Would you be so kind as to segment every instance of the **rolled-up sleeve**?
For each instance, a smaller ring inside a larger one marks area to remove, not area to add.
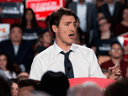
[[[37,80],[40,81],[43,74],[43,70],[44,71],[42,67],[43,65],[39,57],[36,56],[33,61],[31,67],[29,79]]]
[[[91,63],[90,70],[90,77],[97,77],[102,78],[106,78],[106,77],[102,72],[97,60],[96,56],[94,52],[91,53],[93,54],[90,54],[91,61],[90,59]]]

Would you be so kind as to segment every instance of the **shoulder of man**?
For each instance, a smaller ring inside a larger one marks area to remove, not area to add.
[[[3,40],[5,41],[1,41],[0,45],[3,45],[8,43],[12,41],[10,40]]]
[[[49,55],[50,52],[53,51],[53,45],[51,45],[51,46],[47,48],[41,52],[36,56],[38,58],[43,56],[47,57],[45,56]]]
[[[76,44],[74,44],[75,48],[77,48],[81,50],[83,52],[93,52],[93,50],[92,49],[85,46],[80,45]]]

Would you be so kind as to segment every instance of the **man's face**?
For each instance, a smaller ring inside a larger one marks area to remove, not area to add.
[[[111,24],[106,21],[108,20],[105,19],[103,19],[99,21],[98,24],[99,25],[99,29],[101,32],[105,32],[109,30],[110,30],[110,28]]]
[[[56,30],[53,29],[56,35],[56,41],[61,43],[62,44],[66,45],[70,45],[74,42],[77,28],[76,24],[76,20],[75,20],[74,16],[71,16],[63,15],[61,18],[60,22],[58,26],[58,27],[54,25],[56,29]]]
[[[11,41],[18,42],[20,42],[22,39],[22,31],[19,27],[15,27],[11,29],[10,36]]]
[[[107,0],[108,3],[112,3],[116,0]]]
[[[111,50],[109,52],[110,55],[115,58],[121,58],[123,56],[123,52],[120,45],[118,44],[114,44],[113,46],[112,44]]]

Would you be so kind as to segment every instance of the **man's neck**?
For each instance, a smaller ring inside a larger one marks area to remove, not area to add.
[[[19,46],[21,42],[17,41],[19,42],[12,41],[12,42],[15,46]]]
[[[83,6],[84,2],[79,2],[81,6],[82,4]]]
[[[63,44],[65,43],[60,42],[57,40],[55,41],[58,46],[63,50],[67,52],[70,48],[71,47],[70,43],[69,45]]]
[[[114,58],[112,57],[111,59],[112,61],[115,65],[120,63],[120,62],[122,58],[123,57],[118,58]]]
[[[114,0],[113,2],[108,2],[110,6],[114,4]]]
[[[105,32],[101,32],[101,39],[109,39],[111,35],[111,34],[110,30],[109,30]]]

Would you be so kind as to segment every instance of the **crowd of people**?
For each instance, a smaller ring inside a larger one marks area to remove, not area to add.
[[[51,23],[58,26],[60,22],[55,22],[51,21],[53,17],[50,15],[46,17],[45,23],[47,27],[45,29],[41,28],[38,24],[33,10],[29,8],[24,9],[24,13],[21,22],[12,24],[10,28],[9,39],[1,42],[0,43],[0,96],[117,96],[121,95],[122,96],[127,96],[128,92],[124,90],[128,90],[128,79],[124,79],[128,77],[128,8],[126,0],[91,0],[94,2],[89,2],[85,0],[67,0],[65,6],[67,9],[71,9],[76,15],[76,21],[74,26],[76,26],[76,33],[75,37],[74,34],[70,34],[70,38],[74,38],[74,43],[93,50],[96,55],[98,62],[99,66],[107,79],[109,73],[108,68],[114,66],[118,64],[121,71],[121,75],[117,82],[111,85],[105,90],[101,90],[98,86],[94,84],[90,84],[87,86],[80,86],[69,88],[69,83],[68,79],[64,73],[60,72],[56,72],[48,71],[42,75],[41,72],[42,70],[46,70],[45,68],[41,70],[38,68],[43,66],[41,65],[37,67],[38,64],[43,61],[39,60],[36,64],[34,60],[35,55],[43,59],[48,60],[45,55],[37,55],[53,45],[56,46],[55,40],[57,32],[56,30],[63,30],[64,26],[62,29],[58,29],[51,25]],[[42,77],[38,79],[33,80],[31,77],[33,77],[32,74],[36,74],[35,70],[32,70],[30,74],[30,69],[33,68],[39,69],[39,73]],[[54,55],[54,52],[50,51],[48,55],[51,57],[51,55]],[[60,59],[61,57],[53,58],[52,57],[52,61],[57,62],[53,59]],[[92,56],[90,52],[87,57]],[[88,68],[81,67],[81,70]],[[62,35],[65,35],[61,33],[57,38]],[[0,23],[2,23],[2,20],[0,20]],[[60,54],[64,56],[64,53]],[[31,63],[34,62],[36,65]],[[50,65],[46,67],[53,66]],[[92,67],[97,67],[96,65]],[[50,61],[44,63],[48,63]],[[60,61],[57,63],[58,65]],[[74,62],[77,63],[78,61]],[[30,76],[29,80],[29,74]]]

